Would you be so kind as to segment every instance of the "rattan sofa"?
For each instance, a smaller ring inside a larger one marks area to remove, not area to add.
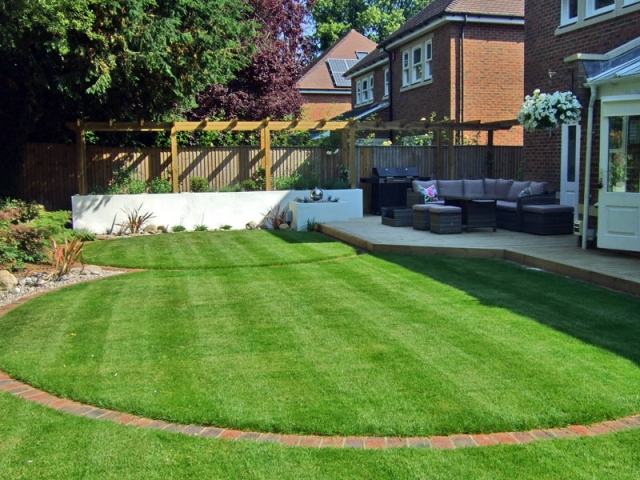
[[[425,190],[433,184],[437,190],[439,201],[448,196],[453,197],[460,197],[496,199],[496,224],[498,228],[516,231],[523,231],[523,205],[535,205],[556,204],[556,193],[548,190],[548,182],[524,181],[519,181],[511,179],[486,179],[440,180],[434,180],[424,181],[414,180],[411,188],[407,190],[406,200],[408,209],[414,205],[426,203],[424,193],[420,190]]]

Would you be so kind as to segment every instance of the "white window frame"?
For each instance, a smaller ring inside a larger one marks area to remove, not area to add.
[[[411,48],[411,84],[415,84],[420,83],[424,80],[424,54],[423,45],[419,44]],[[419,52],[419,54],[416,62],[416,52]]]
[[[362,78],[356,82],[356,105],[362,105],[366,104],[373,103],[374,99],[373,80],[373,75],[371,75]]]
[[[570,2],[575,1],[578,6],[580,0],[566,0],[562,0],[561,7],[561,25],[567,25],[572,24],[577,22],[579,17],[579,8],[577,5],[576,11],[576,15],[573,17],[569,17],[570,7]]]
[[[578,0],[577,7],[577,17],[569,18],[569,7],[571,0],[561,0],[560,19],[560,23],[555,32],[556,35],[567,33],[602,22],[608,21],[633,12],[640,11],[640,0],[614,0],[612,4],[596,9],[596,0]]]
[[[410,79],[410,54],[409,50],[407,50],[402,52],[402,86],[405,87],[409,86],[411,84]]]
[[[383,77],[384,85],[383,98],[387,98],[389,95],[390,77],[390,73],[389,68],[385,68],[383,71]]]
[[[402,82],[401,91],[421,86],[433,82],[433,37],[430,38],[408,46],[402,53]]]
[[[425,81],[432,79],[432,59],[433,51],[432,40],[430,39],[425,41],[423,54],[424,60],[423,73],[423,77]]]
[[[616,6],[616,0],[612,0],[612,4],[600,8],[596,8],[596,0],[586,0],[587,7],[585,17],[586,18],[599,15],[615,10]]]

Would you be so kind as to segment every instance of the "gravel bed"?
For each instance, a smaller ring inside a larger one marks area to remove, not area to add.
[[[126,270],[109,269],[89,265],[79,268],[72,268],[69,275],[63,276],[60,280],[56,280],[51,277],[52,271],[48,271],[44,270],[35,272],[31,272],[18,279],[18,285],[8,291],[0,289],[0,307],[16,301],[22,298],[34,295],[41,292],[62,287],[68,285],[94,280],[105,277],[126,273]]]

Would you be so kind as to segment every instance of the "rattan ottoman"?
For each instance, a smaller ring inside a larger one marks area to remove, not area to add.
[[[569,234],[573,233],[574,208],[570,206],[552,204],[550,205],[525,205],[522,207],[523,215],[523,222],[522,229],[524,232],[541,235]]]
[[[460,207],[439,205],[433,205],[429,207],[430,219],[430,231],[434,233],[443,234],[448,234],[461,233],[462,229],[462,216]]]
[[[381,210],[381,220],[382,224],[395,227],[413,226],[413,211],[411,208],[401,207],[383,207]]]
[[[413,228],[420,230],[430,230],[430,214],[429,209],[431,205],[427,204],[415,204],[412,206],[413,212]]]

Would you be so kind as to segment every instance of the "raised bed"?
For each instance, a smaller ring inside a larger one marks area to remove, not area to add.
[[[309,221],[317,223],[349,221],[349,207],[347,202],[340,201],[338,202],[320,202],[308,203],[292,201],[289,204],[289,209],[292,213],[292,228],[296,230],[306,230]]]
[[[102,234],[112,229],[118,230],[117,224],[125,221],[128,210],[139,209],[140,213],[151,213],[155,216],[148,223],[172,227],[180,224],[190,231],[197,225],[205,225],[210,229],[217,229],[224,225],[229,225],[233,229],[244,229],[249,222],[260,224],[271,209],[279,205],[283,208],[296,198],[309,197],[309,191],[289,190],[291,191],[245,192],[185,193],[169,194],[107,195],[72,196],[73,229]],[[324,197],[338,198],[346,204],[347,218],[363,218],[363,200],[362,189],[346,189],[344,190],[324,190]]]

